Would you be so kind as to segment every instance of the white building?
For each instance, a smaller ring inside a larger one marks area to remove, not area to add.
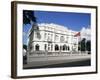
[[[38,24],[38,27],[34,26],[32,28],[29,33],[28,48],[28,54],[36,54],[36,52],[51,52],[53,53],[58,52],[62,53],[60,52],[64,52],[68,53],[66,52],[78,51],[78,37],[73,36],[78,33],[78,32],[70,30],[66,27],[59,25],[51,23],[52,24],[44,23],[40,23],[42,24]]]

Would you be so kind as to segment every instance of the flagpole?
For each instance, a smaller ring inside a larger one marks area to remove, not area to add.
[[[79,40],[78,41],[80,44],[78,45],[80,49],[79,50],[79,55],[81,52],[81,41],[81,36],[78,37],[80,38],[77,38],[80,39],[80,41]]]
[[[80,39],[80,45],[79,43],[80,47],[79,45],[80,49],[79,51],[80,53],[78,54],[81,54],[81,34],[80,34],[78,42],[79,42]]]
[[[78,54],[81,54],[81,33],[79,37],[80,41],[80,52],[79,50],[80,53]]]
[[[78,37],[78,49],[80,47],[80,51],[79,49],[78,52],[82,51],[81,50],[81,43],[80,41],[80,46],[79,45],[79,40],[81,37],[81,36],[80,32],[79,32],[75,34],[74,37]]]
[[[85,39],[85,54],[86,52],[86,38]],[[86,34],[84,35],[86,36]]]

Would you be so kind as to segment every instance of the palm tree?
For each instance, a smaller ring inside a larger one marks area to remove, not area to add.
[[[34,11],[26,10],[24,10],[23,13],[23,24],[26,24],[24,25],[29,24],[34,25],[32,24],[36,23],[36,17],[34,15]]]
[[[36,32],[38,40],[39,39],[41,38],[39,31],[39,28],[37,24],[36,18],[34,14],[34,11],[26,10],[24,10],[23,13],[23,24],[27,25],[25,24],[31,24],[32,27],[30,31],[30,35],[34,30]]]

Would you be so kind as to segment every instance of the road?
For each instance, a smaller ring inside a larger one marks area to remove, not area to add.
[[[91,65],[91,61],[89,59],[87,60],[78,61],[72,62],[65,63],[67,62],[63,63],[65,62],[57,64],[56,63],[54,64],[45,65],[37,66],[32,66],[24,67],[24,69],[31,69],[44,68],[51,68],[64,67],[70,67],[83,66],[90,66]],[[42,65],[42,62],[41,63]]]
[[[91,62],[90,55],[86,56],[79,56],[81,57],[77,56],[71,56],[66,58],[65,56],[60,58],[56,58],[56,60],[54,57],[54,60],[51,56],[51,59],[49,56],[48,60],[36,60],[35,58],[35,61],[25,64],[23,66],[24,69],[28,69],[41,68],[47,68],[60,67],[68,67],[81,66],[89,66]]]

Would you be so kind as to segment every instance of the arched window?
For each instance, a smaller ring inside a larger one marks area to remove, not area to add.
[[[69,46],[67,47],[69,52],[70,49]]]
[[[33,45],[31,44],[29,44],[29,50],[31,51],[33,49]]]
[[[59,50],[59,47],[56,43],[55,47],[55,51]]]
[[[36,44],[35,46],[35,50],[38,51],[39,51],[39,44]]]
[[[65,45],[63,45],[63,50],[67,50],[67,46]]]

